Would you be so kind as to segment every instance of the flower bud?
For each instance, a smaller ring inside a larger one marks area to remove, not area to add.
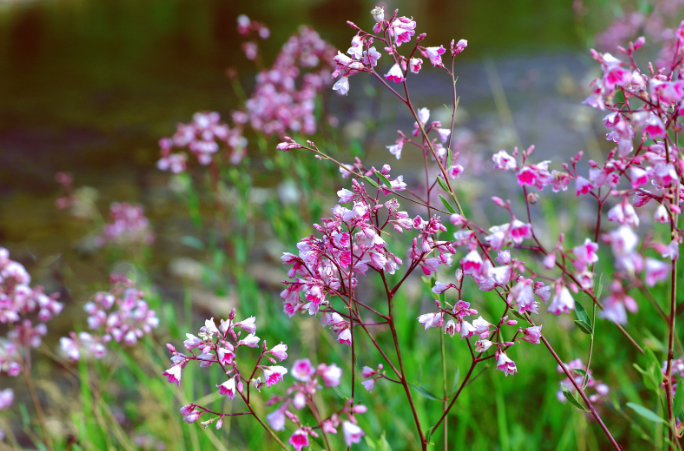
[[[539,199],[539,195],[538,194],[534,192],[530,192],[527,196],[527,201],[531,204],[535,204],[537,203]]]

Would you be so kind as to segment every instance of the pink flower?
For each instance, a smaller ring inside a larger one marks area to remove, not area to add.
[[[417,74],[420,71],[423,61],[421,58],[411,58],[409,62],[409,67],[411,71],[412,72]]]
[[[345,345],[351,346],[352,340],[352,336],[350,328],[347,328],[343,330],[338,334],[337,341],[341,344],[347,344]]]
[[[647,285],[651,287],[655,285],[657,282],[667,280],[669,276],[670,270],[670,265],[666,263],[649,257],[646,259],[645,266],[645,281]]]
[[[283,376],[289,371],[287,369],[281,366],[266,366],[262,368],[265,379],[265,384],[269,387],[283,380]]]
[[[425,326],[425,330],[428,330],[430,328],[440,328],[443,323],[442,315],[440,311],[435,313],[429,313],[419,316],[418,319],[419,323]]]
[[[474,274],[479,273],[482,267],[482,259],[476,250],[472,250],[462,259],[460,263],[463,269],[464,274],[470,275]]]
[[[295,361],[293,365],[292,372],[292,376],[296,379],[303,382],[309,381],[315,370],[309,359],[301,359]]]
[[[0,391],[0,410],[3,410],[8,408],[13,404],[14,398],[14,393],[12,389],[11,388],[7,388],[7,389]]]
[[[576,185],[576,194],[577,196],[581,195],[585,195],[589,193],[594,187],[591,182],[582,176],[578,176],[575,181]]]
[[[515,286],[511,290],[507,300],[509,304],[515,303],[517,305],[519,314],[527,312],[537,313],[539,306],[538,302],[535,301],[532,280],[528,279],[520,278]]]
[[[648,134],[649,138],[652,140],[662,139],[665,135],[665,127],[661,119],[657,115],[650,113],[645,125],[644,131]]]
[[[503,372],[506,376],[517,373],[517,369],[514,361],[507,357],[507,356],[504,352],[500,352],[498,356],[497,361],[497,369]]]
[[[244,320],[240,322],[235,323],[235,326],[239,327],[246,331],[250,334],[254,334],[257,328],[255,323],[256,319],[255,317],[251,317],[249,318]]]
[[[539,344],[540,342],[542,325],[538,325],[540,326],[536,326],[525,328],[520,329],[523,334],[523,340],[533,344]]]
[[[219,388],[219,392],[221,395],[225,395],[231,400],[235,399],[236,393],[236,388],[235,377],[229,379],[221,385],[217,385],[216,387]]]
[[[575,308],[574,300],[571,295],[568,289],[564,286],[559,290],[557,289],[555,295],[552,300],[551,304],[549,306],[547,311],[555,315],[558,315],[562,313],[568,313]]]
[[[290,438],[287,442],[293,445],[296,451],[300,451],[304,448],[309,446],[309,441],[307,432],[301,429],[297,429]]]
[[[285,421],[286,421],[284,413],[281,409],[278,409],[273,412],[267,415],[266,418],[268,422],[272,429],[276,431],[280,431],[285,430]]]
[[[485,352],[491,347],[492,343],[492,342],[486,339],[484,339],[476,341],[476,352],[481,353]]]
[[[458,54],[465,50],[468,44],[468,41],[464,39],[460,39],[453,48],[452,50],[452,54]],[[452,44],[453,46],[453,42],[452,40]]]
[[[341,95],[347,95],[349,90],[349,81],[347,76],[343,76],[338,79],[336,83],[334,84],[332,89],[336,91]]]
[[[390,35],[395,37],[395,42],[397,46],[400,46],[402,43],[409,42],[411,38],[415,33],[416,22],[406,17],[401,17],[396,19],[391,23],[390,28]]]
[[[441,57],[446,51],[442,45],[438,47],[429,47],[425,48],[425,52],[424,56],[427,56],[434,67],[439,67],[444,66],[442,62]]]
[[[342,369],[333,363],[333,364],[325,366],[325,368],[320,372],[326,387],[332,387],[339,386],[342,373]]]
[[[281,342],[280,344],[275,346],[269,351],[268,352],[270,353],[276,358],[280,361],[287,359],[288,355],[286,351],[287,351],[288,347],[287,345]]]
[[[391,68],[388,73],[384,75],[385,77],[388,81],[392,81],[396,83],[402,83],[405,79],[402,72],[401,68],[398,64],[394,64]]]
[[[167,382],[174,383],[179,386],[182,374],[181,373],[181,366],[179,365],[175,365],[161,374],[167,376],[168,380],[169,381]]]
[[[361,439],[366,433],[358,426],[346,420],[343,424],[343,432],[345,443],[349,446],[355,443],[360,443]]]
[[[372,392],[372,391],[377,380],[378,379],[369,379],[361,382],[364,387],[367,391]]]
[[[517,169],[517,163],[515,159],[511,156],[504,150],[501,150],[493,156],[492,159],[494,162],[494,169],[498,169],[504,171]]]
[[[576,267],[579,263],[580,266],[587,266],[598,261],[599,259],[597,254],[598,248],[598,244],[593,242],[588,238],[586,238],[583,244],[572,249],[577,259],[576,262]]]
[[[660,204],[656,209],[654,213],[654,220],[659,223],[664,224],[668,224],[670,221],[670,217],[668,213],[667,208],[662,204]]]
[[[448,168],[448,174],[450,178],[455,179],[459,177],[460,175],[464,170],[463,166],[459,164],[455,164]]]
[[[260,340],[261,339],[253,334],[249,334],[248,336],[243,339],[239,341],[238,340],[237,346],[241,346],[242,345],[254,348],[258,347],[258,344]]]

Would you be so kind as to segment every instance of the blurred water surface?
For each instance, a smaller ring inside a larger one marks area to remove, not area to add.
[[[60,253],[82,235],[87,228],[52,207],[58,188],[53,175],[59,170],[73,173],[77,185],[95,186],[100,192],[99,204],[104,215],[111,201],[144,202],[160,236],[154,267],[165,268],[171,251],[163,237],[167,230],[183,228],[184,207],[163,196],[168,177],[153,166],[158,156],[157,139],[172,132],[176,122],[187,121],[196,110],[214,110],[226,115],[238,106],[225,73],[228,67],[236,68],[247,91],[253,82],[255,66],[243,56],[236,28],[236,17],[243,13],[270,26],[272,37],[262,45],[267,63],[272,60],[282,44],[302,24],[311,24],[325,38],[344,51],[353,34],[344,21],[351,20],[370,28],[373,2],[358,0],[294,0],[263,0],[248,2],[213,0],[48,0],[1,3],[0,19],[0,243],[37,260]],[[398,8],[402,14],[415,16],[419,31],[427,31],[429,44],[448,43],[451,38],[468,38],[470,47],[462,56],[461,105],[475,114],[473,127],[488,128],[487,116],[497,113],[481,60],[487,57],[499,62],[503,84],[513,95],[514,108],[538,110],[530,95],[519,88],[536,64],[548,92],[554,92],[558,66],[580,67],[572,52],[580,48],[569,0],[464,1],[428,0],[387,2],[386,11]],[[344,121],[366,114],[351,102],[364,99],[359,89],[348,99],[330,98],[331,109]],[[429,77],[417,88],[435,107],[450,100],[442,100],[446,79]],[[101,280],[107,266],[88,263],[82,270]],[[374,146],[381,153],[397,127],[394,123]],[[522,117],[520,126],[535,122],[528,117]],[[395,108],[383,110],[392,117]],[[408,118],[402,128],[411,129]],[[559,51],[561,56],[545,57]],[[351,80],[358,87],[362,80]]]

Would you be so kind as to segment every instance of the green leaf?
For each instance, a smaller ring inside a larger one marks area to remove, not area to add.
[[[447,210],[448,211],[453,214],[456,213],[455,209],[451,206],[447,200],[440,194],[439,196],[443,204]]]
[[[451,167],[452,166],[453,154],[450,148],[447,148],[447,168]]]
[[[437,397],[423,388],[416,384],[412,383],[409,384],[414,388],[414,389],[427,398],[433,400],[439,401],[443,401],[443,400]]]
[[[613,390],[612,390],[608,393],[610,393],[611,400],[614,408],[618,411],[622,410],[621,409],[619,401],[617,397],[617,396]]]
[[[581,410],[586,411],[587,411],[587,409],[583,407],[574,395],[565,385],[563,382],[562,385],[561,383],[563,393],[567,400],[576,407]]]
[[[628,402],[626,405],[636,412],[636,413],[645,418],[653,422],[659,423],[663,423],[666,421],[652,411],[642,406],[632,402]]]
[[[458,386],[458,384],[460,376],[459,372],[459,368],[456,368],[455,376],[454,377],[454,381],[452,385],[451,395],[449,396],[453,396],[455,393]]]
[[[576,315],[579,321],[589,324],[591,330],[591,320],[587,312],[580,302],[575,301],[575,305]]]
[[[599,299],[601,295],[603,287],[603,281],[602,283],[603,273],[601,273],[599,277],[598,285],[596,290],[595,293],[596,298]]]
[[[376,170],[375,173],[378,178],[389,188],[392,189],[392,187],[390,181],[380,172]]]
[[[572,370],[574,371],[582,376],[586,376],[586,371],[581,369],[576,369]]]
[[[446,104],[443,104],[443,105],[449,114],[450,115],[452,114],[451,110],[449,108]]]
[[[384,430],[379,440],[380,450],[378,451],[392,451],[391,447],[387,441],[386,437],[386,433]]]
[[[372,186],[376,188],[379,188],[379,185],[375,181],[370,178],[366,176],[362,176],[362,178]]]
[[[675,417],[680,417],[684,411],[684,384],[680,378],[677,384],[676,390],[673,402],[674,410],[673,408],[673,413]]]
[[[365,441],[368,447],[371,451],[377,451],[377,447],[374,441],[367,435],[365,437]]]
[[[426,433],[425,437],[427,442],[429,443],[431,442],[431,438],[433,433],[433,428],[429,428]]]
[[[447,192],[449,192],[447,185],[444,179],[440,176],[438,176],[437,179],[437,181],[442,189]]]
[[[580,330],[586,334],[591,335],[592,333],[592,328],[590,324],[584,321],[576,320],[575,319],[575,324],[577,325]]]

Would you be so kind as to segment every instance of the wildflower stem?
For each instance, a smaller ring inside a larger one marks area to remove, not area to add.
[[[592,332],[590,338],[590,348],[588,358],[585,375],[583,383],[581,388],[585,388],[587,385],[589,377],[589,369],[591,364],[595,334],[596,316],[596,304],[592,304]]]
[[[677,282],[677,260],[673,259],[671,263],[671,284],[670,301],[668,349],[666,372],[666,381],[665,386],[668,412],[669,440],[670,442],[669,449],[673,449],[672,443],[676,438],[676,425],[674,413],[672,386],[672,361],[674,357],[673,351],[674,347],[675,325]],[[678,216],[675,212],[671,219],[671,231],[672,239],[675,239],[675,229],[677,225]],[[679,183],[675,188],[675,205],[679,205]],[[670,162],[670,156],[668,143],[665,139],[665,147],[667,154],[667,161]]]
[[[442,421],[445,421],[447,415],[450,410],[458,398],[461,392],[466,385],[469,379],[479,360],[474,358],[468,372],[455,395],[453,397],[448,407],[444,411],[442,415],[435,425],[432,429],[432,432],[436,431]]]
[[[566,366],[561,360],[545,337],[542,334],[541,340],[547,348],[560,367],[566,375],[584,401],[594,417],[597,421],[614,448],[619,451],[622,449],[617,443],[583,390],[578,384]],[[534,322],[530,319],[529,314],[525,313],[525,317],[530,324],[534,326]]]
[[[407,396],[418,432],[421,444],[423,450],[427,450],[427,444],[414,403],[410,389],[410,388],[406,379],[406,373],[403,364],[398,336],[394,321],[393,308],[393,292],[389,289],[384,271],[380,272],[385,287],[388,304],[389,320],[388,320],[397,356],[398,364],[400,372],[400,381],[403,386]]]
[[[446,362],[445,354],[445,350],[444,331],[441,331],[440,335],[441,353],[442,372],[443,382],[443,411],[446,412],[447,408],[447,398],[448,394],[447,389]],[[447,451],[448,447],[448,421],[445,417],[443,431],[444,429],[443,438],[443,447],[444,451]]]
[[[37,413],[40,424],[42,429],[46,447],[51,451],[53,450],[52,442],[48,432],[42,407],[30,374],[31,372],[31,364],[30,349],[26,347],[26,355],[24,359],[24,367],[22,372],[24,376],[26,384],[28,388]]]
[[[279,438],[272,430],[259,416],[254,410],[251,405],[242,393],[238,391],[238,392],[244,401],[250,412],[255,418],[269,434],[284,450],[288,450],[288,448]]]

